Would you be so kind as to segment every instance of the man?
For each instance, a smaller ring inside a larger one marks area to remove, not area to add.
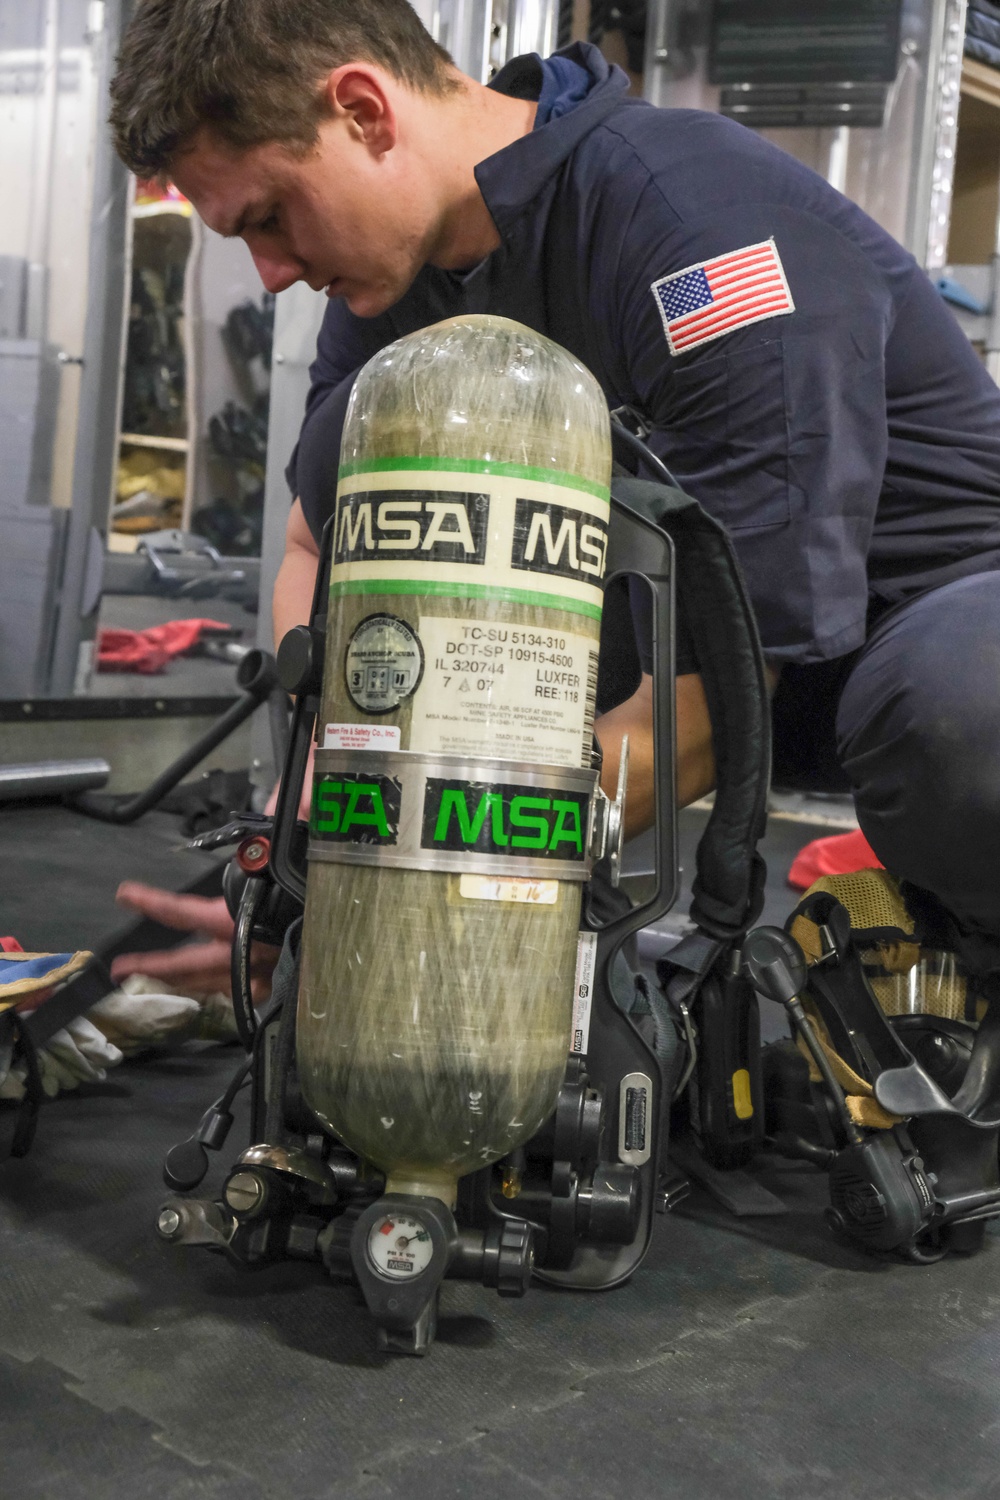
[[[460,311],[500,313],[531,325],[567,347],[596,374],[611,405],[636,408],[679,482],[726,524],[741,560],[778,690],[779,761],[790,750],[813,771],[823,758],[847,771],[867,838],[891,871],[934,895],[975,963],[1000,963],[1000,935],[1000,396],[924,274],[888,235],[814,174],[741,127],[701,111],[659,111],[626,96],[626,79],[592,48],[578,45],[547,61],[516,59],[486,89],[458,73],[401,0],[146,0],[128,27],[113,91],[115,136],[124,161],[141,174],[169,173],[214,230],[245,239],[266,287],[277,292],[301,279],[329,295],[305,422],[289,472],[295,499],[274,600],[276,637],[306,616],[321,526],[334,500],[341,421],[355,371],[391,339]],[[691,801],[714,783],[711,733],[696,660],[685,650],[677,682],[680,800]],[[635,696],[599,724],[611,777],[624,731],[638,750],[629,801],[633,829],[651,817],[648,674]]]

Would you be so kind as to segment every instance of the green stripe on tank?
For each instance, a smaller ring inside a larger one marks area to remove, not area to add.
[[[330,597],[370,594],[377,595],[403,594],[433,597],[486,598],[556,609],[600,621],[602,616],[601,607],[563,596],[522,590],[482,585],[389,579],[356,579],[331,583]]]
[[[341,480],[361,474],[412,470],[489,474],[556,485],[585,492],[608,504],[610,500],[609,488],[567,472],[517,464],[457,458],[415,457],[391,457],[341,465],[338,476]]]

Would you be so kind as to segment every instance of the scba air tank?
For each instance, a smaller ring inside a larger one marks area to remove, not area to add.
[[[597,776],[590,768],[611,464],[608,409],[595,379],[562,348],[517,323],[487,315],[452,319],[402,339],[373,357],[357,378],[344,429],[334,531],[326,658],[313,794],[297,1039],[300,1084],[309,1105],[347,1145],[387,1174],[389,1192],[431,1193],[452,1202],[458,1177],[501,1158],[533,1134],[556,1104],[569,1046],[582,883],[589,869],[588,820]]]

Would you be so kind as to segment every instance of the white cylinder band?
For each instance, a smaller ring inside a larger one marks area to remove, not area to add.
[[[317,750],[313,781],[308,858],[315,862],[374,865],[422,870],[584,881],[591,877],[595,801],[599,775],[597,771],[494,759],[365,750]]]

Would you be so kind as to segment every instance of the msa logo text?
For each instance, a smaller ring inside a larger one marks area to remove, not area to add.
[[[608,534],[606,525],[596,517],[572,508],[519,498],[516,502],[514,536],[511,562],[512,568],[598,583],[604,576]]]
[[[483,494],[405,490],[350,493],[339,500],[334,555],[335,563],[384,559],[408,559],[416,561],[442,561],[475,564],[485,564],[489,514],[489,495]]]
[[[346,773],[331,775],[317,775],[314,780],[309,834],[324,841],[372,845],[396,844],[401,802],[401,786],[391,777]]]
[[[588,807],[587,795],[520,786],[492,786],[486,783],[427,778],[422,829],[422,846],[429,849],[579,861],[584,860]]]

